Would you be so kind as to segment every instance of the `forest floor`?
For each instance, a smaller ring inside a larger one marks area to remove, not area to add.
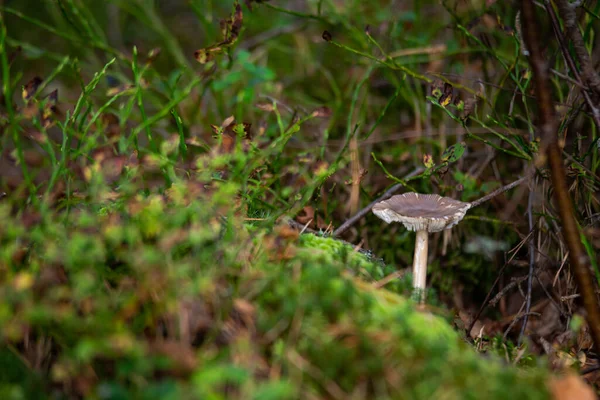
[[[538,22],[519,12],[518,2],[476,1],[234,1],[57,0],[0,1],[0,59],[2,86],[0,117],[0,397],[4,399],[43,398],[152,399],[270,399],[593,398],[600,385],[600,365],[594,343],[600,332],[597,316],[600,236],[600,112],[595,107],[600,94],[596,32],[600,27],[600,1],[572,5],[565,0],[536,5]],[[405,192],[437,194],[474,205],[453,229],[428,234],[426,302],[413,301],[412,270],[415,234],[399,223],[387,224],[370,211],[374,203]],[[549,65],[548,80],[539,72]]]

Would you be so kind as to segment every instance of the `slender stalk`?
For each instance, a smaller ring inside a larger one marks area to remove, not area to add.
[[[428,245],[428,233],[426,230],[416,231],[415,249],[413,263],[413,285],[416,295],[418,296],[419,302],[423,302],[425,298],[426,279],[427,267]]]

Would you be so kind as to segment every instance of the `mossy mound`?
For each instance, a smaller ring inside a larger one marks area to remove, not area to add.
[[[3,224],[0,230],[0,294],[3,298],[0,319],[3,360],[18,365],[11,374],[4,374],[0,390],[11,398],[28,398],[28,386],[33,381],[52,397],[253,399],[360,398],[534,399],[547,397],[544,368],[525,370],[503,365],[499,360],[482,358],[466,345],[443,319],[416,311],[412,302],[388,290],[375,290],[365,277],[378,280],[390,271],[384,264],[354,251],[351,247],[336,241],[306,234],[301,237],[283,226],[268,234],[265,229],[245,226],[235,214],[217,215],[218,199],[180,203],[178,197],[136,196],[124,205],[74,211],[68,215],[34,218],[30,215],[11,216],[8,209],[0,207]]]

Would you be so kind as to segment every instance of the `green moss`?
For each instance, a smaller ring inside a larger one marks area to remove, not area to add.
[[[347,270],[367,281],[378,281],[397,271],[394,266],[385,264],[382,259],[379,259],[369,252],[363,250],[357,251],[348,243],[330,238],[308,234],[302,236],[300,239],[301,252],[313,252],[317,251],[323,258],[324,262],[328,263],[340,261],[345,264]],[[401,278],[393,280],[384,286],[388,290],[399,294],[410,295],[412,288],[411,274],[405,274]]]
[[[544,388],[545,373],[543,368],[519,369],[504,364],[502,360],[492,357],[484,359],[465,343],[443,318],[417,311],[413,302],[386,290],[378,290],[345,274],[348,265],[365,267],[374,261],[356,251],[345,259],[335,256],[345,252],[343,243],[310,235],[300,241],[306,248],[298,253],[296,261],[301,260],[303,266],[302,273],[293,292],[297,297],[296,310],[302,310],[303,326],[311,342],[305,347],[313,363],[327,366],[328,378],[340,384],[343,389],[351,391],[356,383],[369,376],[374,387],[386,387],[392,391],[394,398],[428,399],[433,398],[464,399],[475,398],[498,399],[517,399],[548,398]],[[316,302],[323,304],[337,303],[336,313],[330,314],[321,307],[313,307]],[[398,391],[391,389],[385,377],[397,376]],[[291,301],[294,295],[287,291],[279,300],[272,299],[273,303]],[[312,318],[323,332],[311,337]],[[339,289],[334,282],[344,275],[346,282],[345,290]],[[340,333],[329,335],[323,333],[332,331]],[[315,286],[314,278],[321,283]]]
[[[391,290],[375,289],[371,280],[381,278],[394,269],[340,241],[305,234],[297,241],[254,227],[249,230],[233,218],[214,218],[206,198],[183,207],[175,202],[162,205],[161,229],[147,236],[149,223],[158,221],[154,213],[157,202],[151,198],[135,204],[136,213],[89,214],[49,220],[20,237],[23,243],[28,242],[38,266],[25,272],[10,259],[15,247],[3,246],[15,239],[0,228],[0,242],[5,249],[5,273],[0,275],[0,292],[3,298],[1,339],[19,349],[29,331],[52,342],[54,358],[41,377],[42,384],[58,386],[81,379],[82,370],[95,375],[90,393],[122,393],[148,399],[147,381],[167,396],[188,392],[207,399],[281,397],[284,398],[329,397],[332,385],[346,398],[362,390],[368,398],[428,399],[433,398],[546,399],[544,384],[547,374],[543,368],[520,369],[502,364],[501,359],[479,357],[442,318],[416,310],[413,302]],[[180,342],[183,331],[192,345],[180,344],[176,352],[156,353],[156,342]],[[182,359],[196,360],[176,374]],[[44,257],[51,246],[62,250],[51,257]],[[24,379],[33,372],[26,367],[19,374]],[[18,387],[18,378],[11,378],[11,387]],[[10,226],[20,224],[9,216]],[[275,370],[280,378],[268,379]]]

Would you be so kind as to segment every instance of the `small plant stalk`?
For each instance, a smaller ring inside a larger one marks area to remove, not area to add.
[[[418,298],[419,302],[423,302],[425,297],[427,265],[428,249],[428,233],[426,230],[416,231],[415,249],[413,263],[413,285],[416,297]]]

